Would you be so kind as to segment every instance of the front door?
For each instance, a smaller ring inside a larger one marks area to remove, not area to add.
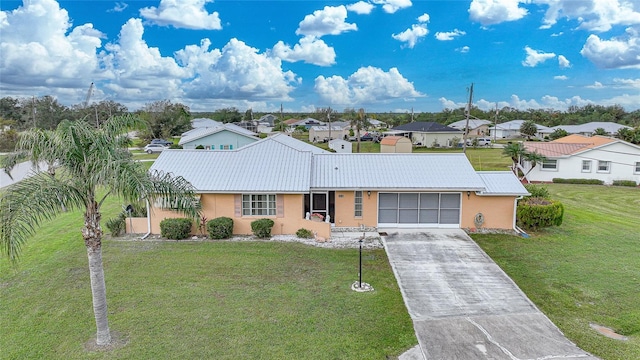
[[[326,218],[328,211],[328,197],[326,192],[319,192],[317,193],[315,192],[311,194],[311,213],[317,213],[322,215]]]

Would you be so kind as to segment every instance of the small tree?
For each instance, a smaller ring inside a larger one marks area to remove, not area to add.
[[[506,145],[503,149],[503,155],[510,157],[512,160],[512,164],[511,169],[517,177],[518,175],[518,169],[521,168],[520,164],[520,160],[525,153],[525,149],[522,143],[515,142]]]
[[[568,136],[568,132],[565,130],[561,128],[557,128],[549,135],[549,139],[551,140],[555,140],[563,137]]]
[[[608,135],[605,129],[599,127],[595,129],[593,134],[594,136],[597,135],[604,136]]]
[[[527,139],[529,139],[537,133],[538,129],[537,130],[537,125],[532,121],[531,120],[527,120],[521,125],[519,130],[521,134],[527,136]]]

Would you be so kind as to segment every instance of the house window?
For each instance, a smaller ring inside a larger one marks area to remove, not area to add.
[[[611,162],[609,161],[598,161],[598,172],[610,173],[610,168]]]
[[[640,174],[640,162],[636,162],[635,164],[635,168],[634,173],[639,174]]]
[[[582,172],[591,172],[591,161],[589,160],[583,160],[582,163]]]
[[[557,160],[551,160],[547,159],[543,161],[542,165],[542,169],[545,170],[557,170]]]
[[[355,207],[354,216],[357,217],[362,217],[362,213],[363,205],[362,200],[363,202],[363,192],[361,191],[355,191]]]
[[[276,215],[276,194],[242,194],[242,214],[249,216]]]

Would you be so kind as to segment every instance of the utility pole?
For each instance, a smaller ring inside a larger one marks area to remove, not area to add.
[[[469,89],[469,99],[466,114],[466,123],[463,138],[463,153],[466,153],[467,141],[467,137],[469,130],[469,124],[470,112],[472,104],[473,92],[473,83],[471,83],[471,85]]]
[[[34,129],[37,127],[36,120],[36,115],[35,100],[35,96],[32,96],[32,113],[33,127]]]
[[[328,125],[329,133],[328,131],[329,136],[329,140],[327,141],[331,141],[331,109],[332,108],[328,107],[327,112]]]
[[[495,145],[496,141],[497,125],[499,109],[498,111],[498,103],[496,103],[496,108],[494,120],[494,131],[493,135],[494,139],[493,142]]]

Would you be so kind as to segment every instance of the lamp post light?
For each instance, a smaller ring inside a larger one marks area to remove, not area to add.
[[[359,283],[358,287],[361,288],[362,288],[362,246],[363,238],[360,238],[359,241]]]

